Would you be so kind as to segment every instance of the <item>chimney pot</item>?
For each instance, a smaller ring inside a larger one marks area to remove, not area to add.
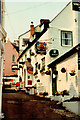
[[[31,25],[33,25],[33,21],[32,20]]]
[[[34,27],[33,22],[31,22],[30,29],[30,39],[34,33]]]

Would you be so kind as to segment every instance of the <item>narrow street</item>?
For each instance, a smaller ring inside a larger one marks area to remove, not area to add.
[[[3,112],[5,115],[5,116],[4,120],[8,120],[10,119],[17,120],[36,119],[52,119],[57,120],[61,119],[62,120],[78,120],[79,117],[76,115],[66,110],[60,105],[56,105],[56,102],[55,101],[51,101],[48,99],[41,98],[37,96],[29,95],[28,95],[23,92],[19,92],[15,93],[3,93],[3,102],[2,106],[3,108]]]

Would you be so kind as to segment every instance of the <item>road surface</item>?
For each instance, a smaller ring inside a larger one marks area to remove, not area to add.
[[[55,101],[51,101],[46,99],[41,98],[37,96],[32,95],[28,95],[23,92],[18,92],[16,93],[3,93],[3,99],[2,108],[3,108],[2,110],[5,115],[5,116],[4,120],[29,120],[27,119],[32,120],[38,119],[41,120],[78,120],[79,117],[76,115],[66,110],[60,105],[56,105],[56,102]]]

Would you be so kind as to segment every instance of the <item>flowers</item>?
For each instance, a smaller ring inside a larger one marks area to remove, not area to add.
[[[76,70],[71,70],[70,75],[73,76],[76,74],[75,71]]]
[[[51,71],[49,70],[44,73],[47,75],[51,75]]]
[[[59,96],[60,95],[64,96],[65,95],[69,95],[69,91],[68,90],[65,90],[61,91],[56,91],[54,95]]]

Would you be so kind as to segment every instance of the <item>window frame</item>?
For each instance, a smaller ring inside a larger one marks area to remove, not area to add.
[[[73,46],[73,32],[72,31],[68,31],[64,30],[66,31],[62,30],[61,32],[61,46],[66,47],[68,46],[69,47]],[[71,38],[66,37],[68,38],[65,37],[64,40],[70,40],[71,42],[70,46],[69,44],[64,44],[62,43],[63,41],[62,35],[63,31],[65,33],[70,33],[71,37]]]
[[[42,69],[43,67],[45,71],[45,58],[44,56],[41,60],[42,64]]]
[[[15,60],[15,55],[14,54],[12,55],[12,61],[13,63],[17,61]],[[13,57],[14,56],[14,58]],[[14,60],[13,59],[14,59]]]

